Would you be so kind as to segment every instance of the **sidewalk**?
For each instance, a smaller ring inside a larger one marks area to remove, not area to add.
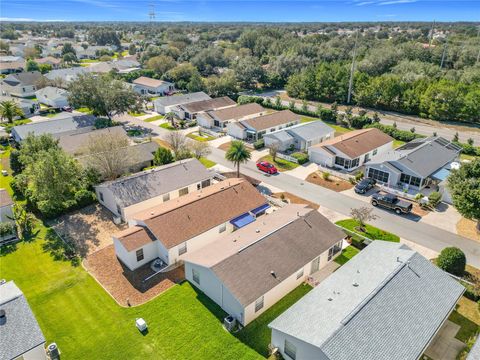
[[[311,162],[306,164],[298,166],[294,169],[285,172],[285,173],[296,177],[302,180],[304,180],[312,173],[318,170],[318,165],[314,163]]]

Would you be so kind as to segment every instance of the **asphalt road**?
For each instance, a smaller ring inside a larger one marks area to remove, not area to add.
[[[465,252],[468,263],[480,269],[480,244],[474,241],[425,223],[420,223],[414,215],[400,216],[388,211],[372,207],[377,219],[371,222],[373,225],[396,234],[405,239],[439,252],[444,248],[450,246],[457,246]],[[293,176],[282,173],[272,176],[265,175],[257,170],[254,162],[251,161],[241,167],[242,173],[262,181],[268,184],[342,214],[349,216],[351,209],[363,206],[372,206],[365,202],[301,180]],[[232,163],[224,159],[224,152],[213,147],[209,158],[219,164],[232,168]]]

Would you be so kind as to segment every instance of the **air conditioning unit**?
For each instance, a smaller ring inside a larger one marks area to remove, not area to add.
[[[236,319],[232,316],[230,315],[226,317],[225,316],[224,323],[224,327],[225,327],[227,331],[232,332],[235,327],[236,323]]]
[[[48,354],[51,360],[55,360],[60,359],[60,351],[56,344],[57,343],[51,343],[47,348]]]

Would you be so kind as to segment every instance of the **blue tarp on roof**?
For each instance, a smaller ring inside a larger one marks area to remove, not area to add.
[[[251,215],[248,213],[246,213],[230,221],[231,224],[238,228],[241,228],[255,221],[255,218]]]
[[[265,205],[261,205],[261,206],[256,208],[251,211],[251,213],[255,215],[259,213],[264,211],[270,207],[270,205],[268,204],[263,204]]]
[[[450,174],[450,170],[445,168],[443,168],[434,173],[431,177],[437,180],[442,181],[446,179],[449,175]]]

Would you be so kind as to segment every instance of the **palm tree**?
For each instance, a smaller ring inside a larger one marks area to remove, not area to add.
[[[172,127],[175,127],[175,125],[174,121],[177,117],[175,113],[173,112],[167,112],[169,113],[165,114],[164,119],[171,122]]]
[[[24,116],[23,112],[16,103],[12,100],[7,100],[0,103],[0,115],[2,119],[7,119],[8,123],[12,123],[14,118],[17,116]]]
[[[240,164],[245,163],[251,158],[251,154],[249,150],[248,150],[243,142],[238,140],[234,140],[231,144],[225,155],[226,159],[233,162],[237,168],[237,177],[240,177]]]

